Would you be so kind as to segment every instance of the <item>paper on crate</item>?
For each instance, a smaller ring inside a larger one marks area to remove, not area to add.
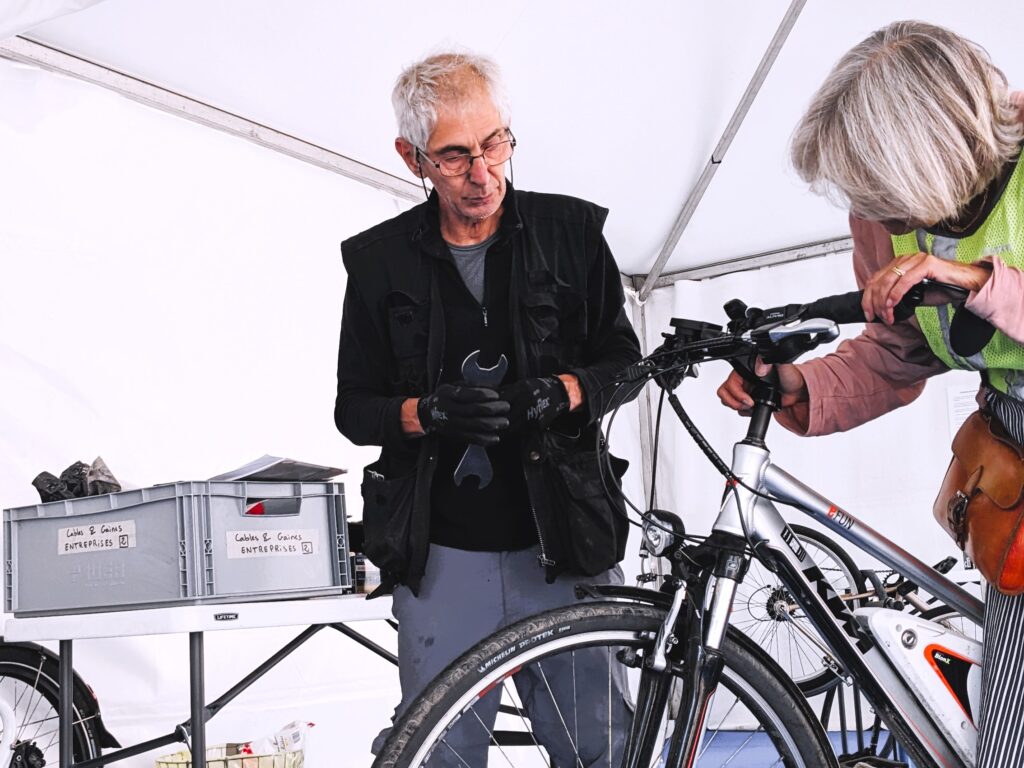
[[[343,469],[313,464],[267,454],[240,467],[210,478],[211,481],[238,481],[249,480],[253,481],[320,482],[327,481],[347,471]]]

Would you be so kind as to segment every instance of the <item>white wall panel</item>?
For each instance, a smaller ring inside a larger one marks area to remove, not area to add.
[[[0,264],[0,506],[10,507],[39,501],[30,481],[42,469],[58,474],[71,462],[101,455],[126,487],[206,478],[268,452],[348,468],[349,511],[359,514],[359,469],[377,455],[374,448],[355,448],[337,433],[332,420],[337,341],[345,279],[338,247],[340,240],[396,213],[393,199],[349,180],[141,106],[102,90],[0,61]],[[210,723],[209,742],[255,738],[298,718],[317,722],[312,749],[323,749],[325,766],[340,752],[346,765],[362,765],[371,739],[398,697],[395,669],[328,629]],[[184,635],[82,642],[76,646],[75,666],[99,694],[109,728],[125,743],[161,735],[188,717],[188,647]],[[207,642],[207,691],[216,697],[298,630],[211,633]],[[379,623],[369,631],[391,645],[393,630]],[[129,760],[127,766],[152,766],[153,755]]]

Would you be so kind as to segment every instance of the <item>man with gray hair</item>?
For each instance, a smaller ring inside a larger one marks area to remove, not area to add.
[[[397,81],[392,96],[400,133],[394,145],[411,173],[422,180],[427,202],[341,243],[348,278],[341,331],[335,420],[340,431],[355,443],[382,446],[380,458],[363,471],[365,552],[382,571],[382,591],[394,590],[394,614],[399,622],[400,713],[434,676],[472,644],[504,626],[539,611],[572,603],[576,582],[619,583],[628,528],[623,499],[616,487],[626,464],[608,453],[598,435],[598,419],[622,399],[616,397],[615,375],[640,357],[638,340],[627,319],[618,270],[601,230],[607,211],[579,198],[515,191],[504,175],[517,145],[497,65],[483,56],[444,52],[407,67]],[[618,674],[596,650],[545,662],[543,673],[527,667],[514,679],[535,734],[557,766],[604,765],[618,756],[627,716]],[[484,727],[451,731],[445,742],[451,754],[436,754],[431,765],[484,765],[501,690],[476,710]]]

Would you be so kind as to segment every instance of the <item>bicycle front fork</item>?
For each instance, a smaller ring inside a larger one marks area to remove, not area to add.
[[[624,768],[649,766],[655,750],[661,747],[659,736],[663,716],[668,712],[674,683],[679,685],[678,708],[674,708],[675,722],[664,765],[688,767],[694,764],[707,711],[724,665],[721,649],[726,633],[737,582],[734,578],[720,577],[715,581],[709,606],[702,614],[688,597],[685,583],[678,587],[673,597],[673,604],[656,638],[654,647],[643,661],[634,719],[623,764]],[[728,553],[724,559],[740,556]],[[729,568],[726,573],[742,572]]]

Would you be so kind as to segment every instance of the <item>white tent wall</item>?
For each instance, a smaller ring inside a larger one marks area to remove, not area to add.
[[[30,481],[42,469],[58,473],[71,462],[101,455],[126,487],[205,478],[268,452],[354,470],[347,485],[349,512],[360,516],[358,477],[377,449],[353,447],[336,432],[332,418],[338,332],[345,281],[338,241],[397,212],[394,199],[352,181],[131,102],[96,87],[0,61],[0,211],[0,243],[4,277],[0,284],[0,359],[4,371],[0,404],[0,497],[5,507],[39,502]],[[258,737],[297,717],[325,725],[314,746],[337,748],[341,723],[345,754],[362,755],[397,697],[397,678],[391,666],[328,629],[210,723],[210,742]],[[188,713],[188,638],[170,636],[77,643],[75,667],[98,692],[111,730],[125,743],[166,733]],[[207,640],[207,690],[216,696],[297,632],[290,630],[212,633]],[[370,633],[387,644],[394,632],[380,622]],[[126,766],[151,766],[153,755],[129,760]]]
[[[132,484],[207,476],[254,458],[253,451],[289,453],[324,463],[364,464],[374,449],[354,449],[336,433],[332,422],[337,336],[345,281],[337,241],[397,211],[395,200],[350,181],[126,101],[103,90],[0,61],[4,217],[0,223],[6,278],[3,282],[5,381],[2,489],[6,505],[31,502],[34,491],[24,480],[42,469],[58,471],[73,459],[102,452],[116,475]]]
[[[950,456],[949,445],[958,422],[951,425],[948,403],[953,396],[968,400],[979,384],[977,374],[951,372],[931,380],[916,402],[850,432],[811,438],[799,437],[776,425],[767,435],[774,462],[930,564],[956,552],[954,545],[932,520],[931,505]],[[673,317],[723,324],[727,321],[722,306],[735,297],[752,306],[766,307],[803,302],[856,288],[848,253],[727,275],[699,282],[682,281],[656,291],[645,306],[648,342],[654,349]],[[707,533],[720,504],[724,480],[691,441],[666,402],[662,430],[657,484],[660,507],[679,512],[691,533]],[[734,443],[745,435],[746,420],[720,405],[715,391],[731,370],[726,363],[705,364],[697,379],[686,379],[677,391],[684,407],[718,453],[728,462]],[[796,510],[781,508],[788,521],[814,525],[809,518]],[[844,326],[842,338],[852,338],[863,326]],[[854,556],[861,565],[869,565],[868,557]],[[824,354],[835,346],[819,348],[813,355]]]

